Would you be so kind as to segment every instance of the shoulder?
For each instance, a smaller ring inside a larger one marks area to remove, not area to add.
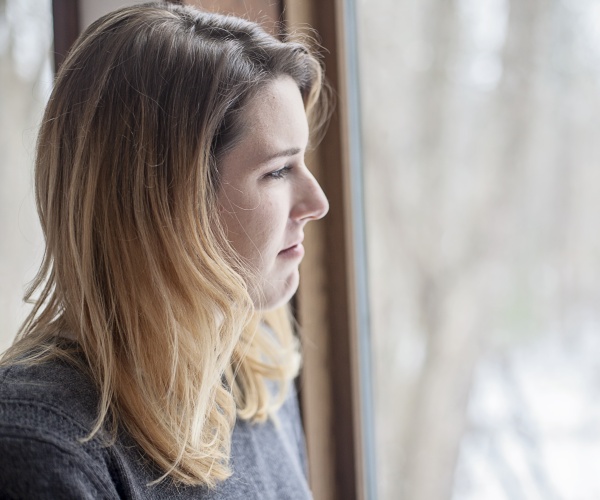
[[[85,436],[92,427],[97,409],[98,397],[92,383],[84,373],[65,361],[57,359],[53,359],[37,364],[22,365],[16,364],[0,367],[0,426],[10,425],[14,427],[36,429],[79,438]]]
[[[26,366],[18,364],[0,367],[0,471],[0,493],[11,497],[62,498],[108,498],[112,497],[107,464],[107,448],[98,437],[85,441],[93,426],[97,404],[97,395],[91,383],[81,371],[61,360],[53,360],[39,364]]]

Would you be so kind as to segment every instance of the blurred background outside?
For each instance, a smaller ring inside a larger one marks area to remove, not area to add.
[[[35,206],[33,191],[33,167],[36,137],[43,110],[50,93],[53,75],[51,0],[0,0],[0,352],[7,348],[29,309],[21,302],[27,283],[34,277],[43,254],[43,241]]]
[[[600,498],[600,170],[600,1],[590,0],[357,0],[358,37],[372,325],[378,486],[380,499],[435,500],[590,500]]]
[[[357,0],[359,58],[375,388],[377,469],[379,497],[384,500],[588,500],[600,498],[600,244],[600,166],[600,1],[584,0]],[[51,84],[52,21],[50,0],[0,0],[0,350],[8,346],[27,310],[20,300],[40,261],[43,245],[32,196],[32,171],[35,137]]]

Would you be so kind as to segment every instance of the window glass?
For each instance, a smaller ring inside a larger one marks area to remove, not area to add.
[[[600,383],[600,231],[597,223],[600,204],[600,4],[594,0],[358,0],[356,8],[370,301],[372,336],[378,486],[380,499],[433,500],[600,498]]]
[[[49,94],[52,78],[51,54],[52,38],[51,0],[0,0],[0,338],[0,350],[4,350],[11,342],[28,309],[22,302],[27,282],[35,275],[43,251],[42,238],[36,213],[32,187],[34,146],[42,111]]]

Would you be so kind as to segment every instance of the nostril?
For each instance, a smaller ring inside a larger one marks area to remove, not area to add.
[[[312,189],[311,192],[305,199],[303,203],[303,211],[302,218],[310,220],[318,220],[326,215],[328,208],[328,204],[327,200],[319,187],[318,191]]]
[[[293,219],[307,221],[314,220],[318,220],[324,217],[329,212],[329,203],[327,198],[321,187],[310,171],[306,168],[305,172],[306,176],[303,183],[298,185],[299,189],[296,193],[298,195],[291,215]]]
[[[320,219],[326,216],[329,210],[329,204],[328,200],[325,196],[323,193],[319,202],[318,208],[314,217],[316,219]]]
[[[325,194],[319,184],[315,180],[317,192],[316,194],[317,202],[317,208],[318,206],[317,213],[314,219],[320,219],[324,217],[328,214],[329,208],[329,202]]]

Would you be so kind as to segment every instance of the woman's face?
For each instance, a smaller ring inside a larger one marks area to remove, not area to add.
[[[263,310],[275,308],[288,301],[297,289],[299,278],[298,267],[304,254],[302,243],[304,226],[310,221],[322,218],[328,211],[328,202],[322,190],[303,160],[309,137],[309,129],[301,95],[295,82],[289,77],[281,77],[269,83],[249,102],[242,115],[243,134],[239,142],[222,159],[219,165],[220,185],[218,196],[221,217],[229,240],[235,250],[257,275],[258,283],[250,291],[256,307]]]

